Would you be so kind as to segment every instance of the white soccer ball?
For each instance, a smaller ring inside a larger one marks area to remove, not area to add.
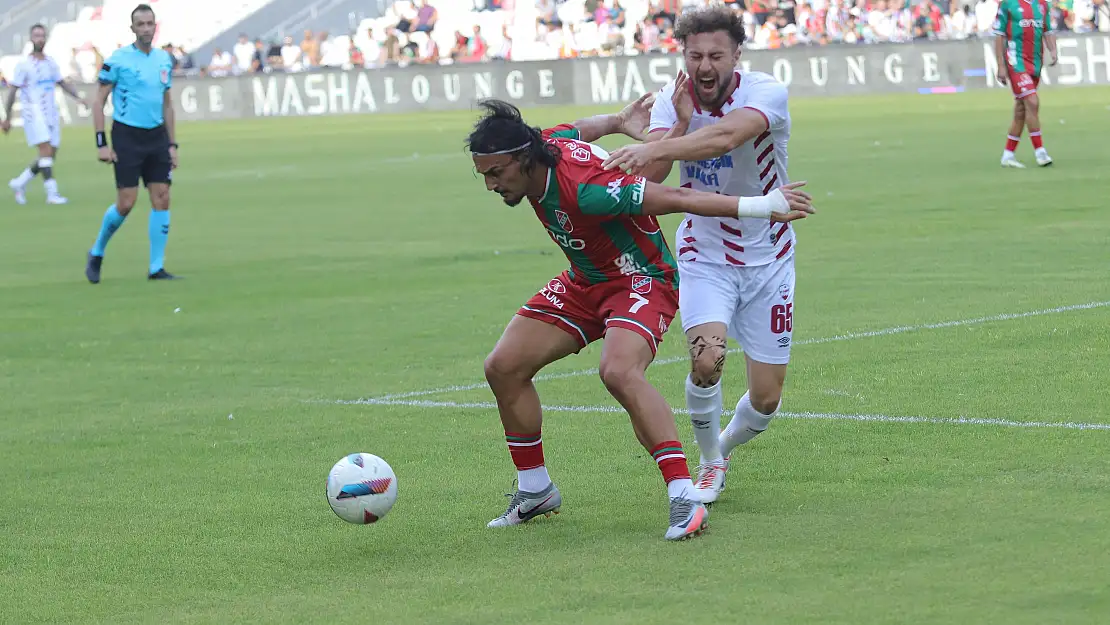
[[[389,464],[378,456],[366,453],[353,453],[339,460],[330,471],[327,482],[327,499],[334,513],[345,521],[355,524],[369,524],[384,518],[394,504],[397,496],[397,478]]]

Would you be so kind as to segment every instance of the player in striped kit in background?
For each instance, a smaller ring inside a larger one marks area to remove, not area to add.
[[[53,175],[54,158],[60,145],[61,123],[59,111],[57,107],[55,87],[60,86],[65,93],[79,102],[83,102],[76,90],[63,80],[60,69],[56,61],[44,53],[47,37],[46,28],[39,23],[31,27],[32,53],[18,64],[15,70],[8,98],[5,104],[5,117],[0,127],[6,135],[11,129],[11,116],[16,95],[20,96],[22,122],[28,146],[37,148],[39,157],[26,169],[8,184],[18,204],[26,204],[25,190],[28,182],[36,175],[42,176],[48,204],[64,204],[68,201],[59,194],[57,182]]]
[[[995,49],[998,65],[997,79],[1001,85],[1010,84],[1015,98],[1013,116],[1001,162],[1002,167],[1025,168],[1015,155],[1023,129],[1028,127],[1036,161],[1042,167],[1052,165],[1053,160],[1043,146],[1037,89],[1044,64],[1044,52],[1047,47],[1049,66],[1055,66],[1057,62],[1056,40],[1052,30],[1050,6],[1045,0],[1001,0],[993,29],[996,36]]]
[[[715,502],[724,487],[730,451],[764,431],[779,409],[790,355],[795,278],[794,265],[795,235],[790,223],[776,223],[764,218],[710,218],[687,214],[676,235],[680,281],[680,311],[690,350],[692,370],[686,382],[686,400],[702,457],[694,484],[703,503]],[[606,168],[619,168],[660,182],[666,179],[674,161],[680,161],[682,186],[732,196],[766,196],[787,183],[787,143],[791,132],[786,87],[765,73],[737,71],[745,35],[742,20],[726,7],[714,6],[684,12],[676,25],[676,35],[683,43],[686,72],[662,89],[654,104],[647,142],[618,149],[606,162]],[[727,350],[727,335],[738,341],[746,356],[748,390],[736,405],[734,415],[722,433],[720,423],[723,404],[721,381]]]

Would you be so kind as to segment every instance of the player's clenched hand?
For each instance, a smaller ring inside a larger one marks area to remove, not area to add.
[[[654,102],[654,96],[653,92],[648,92],[624,108],[618,115],[621,122],[620,132],[634,139],[641,141],[645,138],[645,131],[650,122],[651,107]]]
[[[173,147],[169,147],[169,154],[171,161],[171,169],[176,169],[178,166],[178,156],[177,149]]]
[[[778,223],[784,223],[804,218],[816,212],[812,205],[812,197],[807,193],[798,189],[806,185],[805,181],[788,184],[779,189],[788,203],[790,211],[786,213],[772,213],[771,220]]]
[[[640,173],[651,163],[656,160],[653,147],[658,143],[650,143],[646,144],[639,144],[627,145],[614,151],[606,160],[603,165],[606,170],[619,169],[634,175]]]
[[[676,80],[675,88],[672,98],[672,103],[675,109],[677,116],[677,120],[681,123],[688,124],[693,115],[694,107],[694,103],[690,93],[689,82],[689,78],[684,72],[680,72]]]
[[[0,130],[2,130],[4,134],[8,134],[11,128],[11,124],[9,120],[5,120],[2,122],[0,122]]]
[[[117,157],[113,149],[108,146],[98,148],[98,160],[105,163],[116,163]]]
[[[996,78],[1000,85],[1005,86],[1009,83],[1008,74],[1006,69],[1000,67],[996,74]]]

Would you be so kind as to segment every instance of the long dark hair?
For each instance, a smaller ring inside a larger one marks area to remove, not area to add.
[[[544,140],[540,128],[528,126],[517,107],[505,101],[494,99],[486,99],[477,103],[484,111],[467,140],[467,148],[474,155],[509,154],[522,162],[522,172],[528,173],[537,164],[555,168],[560,159],[560,149]]]

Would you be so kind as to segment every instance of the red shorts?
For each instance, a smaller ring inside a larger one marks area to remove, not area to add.
[[[577,339],[583,347],[603,337],[608,327],[619,327],[633,331],[643,336],[655,353],[678,309],[678,291],[661,281],[641,276],[632,276],[593,285],[585,285],[573,282],[565,272],[552,280],[533,297],[518,311],[519,315],[555,325]]]
[[[1036,93],[1040,78],[1029,73],[1017,73],[1011,68],[1008,69],[1010,83],[1015,99],[1021,100]]]

